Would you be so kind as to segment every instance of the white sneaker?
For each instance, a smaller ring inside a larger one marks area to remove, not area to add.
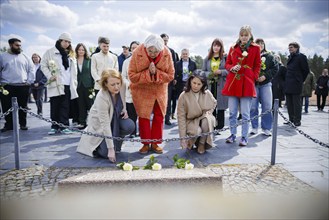
[[[272,136],[272,135],[271,131],[266,129],[262,129],[263,134],[267,136]]]
[[[250,133],[250,135],[254,135],[258,133],[258,128],[253,128]]]

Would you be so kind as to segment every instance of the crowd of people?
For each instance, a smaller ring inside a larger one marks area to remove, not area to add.
[[[162,154],[164,149],[160,146],[165,126],[173,126],[171,120],[176,119],[175,112],[177,106],[177,118],[180,137],[195,136],[180,142],[181,147],[191,150],[195,149],[199,154],[203,154],[213,146],[214,135],[198,135],[225,127],[225,110],[229,110],[229,123],[231,135],[225,139],[227,143],[234,143],[237,138],[238,115],[241,114],[242,124],[240,146],[247,146],[249,135],[256,135],[260,127],[264,135],[271,136],[273,99],[279,99],[280,103],[285,100],[290,122],[295,126],[301,126],[303,100],[305,100],[304,112],[308,113],[309,99],[315,89],[318,111],[323,111],[328,93],[329,82],[328,69],[324,69],[321,76],[317,80],[309,68],[306,56],[300,52],[300,45],[295,41],[288,45],[289,54],[287,66],[282,65],[280,57],[267,50],[264,39],[259,38],[255,40],[250,26],[246,25],[240,28],[237,41],[231,46],[227,54],[224,50],[224,42],[218,38],[214,39],[203,62],[202,68],[198,69],[196,63],[190,57],[189,48],[182,48],[180,56],[168,46],[169,36],[165,33],[158,36],[151,34],[141,43],[134,41],[128,46],[122,46],[123,52],[118,56],[110,51],[110,38],[99,36],[96,51],[89,56],[86,46],[82,43],[78,43],[74,50],[71,37],[70,33],[62,33],[52,47],[41,56],[35,53],[30,58],[21,51],[21,40],[16,38],[9,39],[9,51],[0,54],[0,93],[2,112],[7,112],[11,106],[11,97],[17,97],[19,106],[26,108],[31,89],[37,108],[37,114],[43,115],[43,96],[45,87],[50,101],[50,117],[53,122],[47,134],[72,134],[69,121],[71,117],[75,128],[106,136],[134,138],[138,136],[143,140],[139,153],[144,154],[151,152]],[[116,154],[121,152],[122,141],[83,134],[78,145],[77,151],[88,156],[106,158],[112,162],[116,162]],[[25,111],[19,110],[19,122],[21,130],[28,130]],[[5,116],[5,124],[1,132],[13,130],[12,113]],[[260,117],[260,126],[258,117],[251,121],[251,129],[249,133],[249,120],[260,114],[259,109],[262,113],[269,112]]]

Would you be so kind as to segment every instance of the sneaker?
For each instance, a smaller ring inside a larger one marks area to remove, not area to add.
[[[246,138],[244,137],[242,137],[239,143],[239,146],[247,146],[248,142]]]
[[[258,128],[252,128],[251,133],[250,131],[250,135],[254,135],[258,133]]]
[[[139,153],[143,154],[147,154],[149,150],[149,144],[144,144],[143,146],[139,151]]]
[[[230,134],[232,135],[230,136],[226,139],[226,143],[232,143],[236,141],[236,136],[234,134]]]
[[[12,128],[4,127],[1,129],[1,133],[8,131],[10,131],[14,129]]]
[[[26,126],[20,126],[20,129],[23,130],[28,130],[28,127]]]
[[[267,136],[272,136],[272,134],[270,130],[266,129],[262,129],[262,133]]]
[[[55,129],[51,129],[48,133],[48,135],[53,135],[57,133],[57,130]]]
[[[159,146],[156,144],[151,144],[151,150],[158,154],[162,154],[163,153],[163,149]]]
[[[70,134],[74,133],[70,130],[66,128],[66,129],[59,131],[63,134]]]
[[[301,122],[294,122],[294,124],[296,127],[301,126]]]
[[[170,126],[171,125],[173,124],[169,121],[171,120],[165,120],[165,124]]]

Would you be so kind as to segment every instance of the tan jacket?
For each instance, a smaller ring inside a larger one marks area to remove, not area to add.
[[[168,83],[174,79],[174,68],[172,60],[170,50],[166,47],[164,48],[162,57],[156,65],[157,72],[156,73],[155,78],[151,78],[149,71],[150,62],[147,56],[145,49],[144,44],[140,44],[134,51],[129,65],[128,74],[131,82],[130,87],[133,101],[138,117],[150,119],[151,114],[156,100],[160,107],[163,116],[165,115],[167,106],[168,90]]]
[[[192,91],[188,92],[182,92],[178,100],[177,115],[178,119],[179,135],[180,137],[184,137],[188,135],[196,135],[201,133],[200,120],[207,117],[209,127],[209,131],[212,132],[216,124],[216,120],[212,113],[216,106],[217,102],[209,90],[206,90],[205,93],[200,92],[198,102]],[[212,135],[208,135],[206,142],[212,148],[213,142]],[[206,114],[207,111],[211,112],[211,114]]]
[[[84,131],[90,132],[94,134],[98,134],[108,136],[112,136],[111,123],[114,110],[109,91],[101,89],[98,93],[95,100],[93,105],[90,110],[88,117],[88,125]],[[84,134],[81,137],[81,138],[77,148],[77,152],[93,157],[93,152],[100,144],[104,138],[92,136]],[[126,110],[125,98],[125,85],[123,85],[120,94],[122,99],[123,105],[124,110]],[[112,148],[114,147],[112,139],[105,138],[105,140],[108,148]]]

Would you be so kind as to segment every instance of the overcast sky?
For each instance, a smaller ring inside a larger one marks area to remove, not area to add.
[[[7,40],[12,37],[17,37],[21,39],[24,52],[30,56],[35,51],[42,56],[45,51],[54,45],[59,35],[63,32],[68,32],[72,34],[72,43],[74,47],[78,43],[82,42],[88,47],[97,45],[98,36],[107,36],[111,39],[110,49],[119,55],[122,51],[121,45],[129,45],[131,41],[136,40],[143,42],[150,33],[156,34],[167,33],[170,37],[168,45],[179,53],[184,48],[189,48],[192,55],[199,55],[205,57],[213,39],[222,38],[226,52],[236,40],[240,27],[246,24],[252,26],[254,38],[261,38],[265,40],[267,49],[275,52],[287,53],[288,44],[293,41],[299,42],[301,46],[301,51],[309,57],[316,53],[328,58],[329,30],[328,0],[264,1],[134,1],[57,1],[29,0],[14,1],[1,0],[1,48],[8,45]]]

